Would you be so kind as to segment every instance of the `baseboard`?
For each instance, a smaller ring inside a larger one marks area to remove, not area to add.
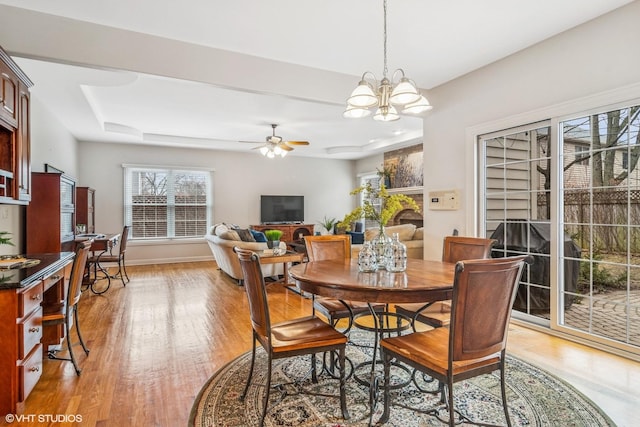
[[[145,265],[168,264],[176,264],[190,262],[216,262],[211,255],[206,256],[191,257],[179,258],[163,258],[153,259],[131,260],[128,257],[125,261],[127,266]],[[118,264],[112,263],[104,263],[104,266],[112,266]]]

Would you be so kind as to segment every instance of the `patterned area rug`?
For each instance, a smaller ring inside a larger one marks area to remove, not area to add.
[[[315,385],[310,379],[310,356],[275,361],[272,384],[286,384],[278,390],[272,389],[265,426],[337,427],[342,426],[367,426],[369,419],[369,389],[350,376],[347,382],[348,409],[351,417],[346,421],[342,419],[338,399],[338,381],[324,372]],[[616,426],[613,422],[587,398],[572,387],[548,373],[513,357],[508,357],[506,371],[509,412],[513,426],[574,426],[587,427]],[[255,384],[264,384],[267,358],[260,347],[252,384],[244,402],[240,402],[239,397],[244,388],[251,358],[250,352],[245,353],[222,368],[206,383],[196,398],[189,421],[189,427],[220,426],[259,426],[264,387]],[[477,422],[506,425],[501,402],[499,374],[495,373],[460,382],[454,386],[455,406],[463,415]],[[392,401],[425,411],[440,406],[437,385],[421,379],[392,391]],[[394,405],[387,426],[447,426],[448,413],[442,406],[437,413],[418,412]],[[347,345],[347,356],[354,366],[371,359],[371,349],[366,347],[367,342],[355,339],[357,345]],[[410,376],[404,369],[394,368],[392,372],[393,385],[408,380]],[[355,370],[357,378],[366,379],[370,375],[370,365]],[[373,417],[374,423],[380,418],[383,409],[382,392]],[[332,397],[310,395],[309,391],[336,396]],[[417,387],[434,392],[433,394],[420,391]],[[320,369],[321,356],[317,362]]]

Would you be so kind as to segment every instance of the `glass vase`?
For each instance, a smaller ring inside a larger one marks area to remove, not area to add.
[[[377,259],[377,255],[370,242],[365,241],[361,250],[358,255],[358,267],[360,272],[375,272],[378,267]]]
[[[380,229],[378,235],[372,239],[371,244],[376,254],[377,258],[378,269],[385,269],[387,264],[386,257],[386,252],[387,246],[391,243],[391,239],[386,235],[385,231],[384,226],[380,226]]]
[[[403,272],[406,270],[407,262],[407,247],[399,239],[399,234],[394,232],[390,243],[386,246],[386,270],[392,272]]]

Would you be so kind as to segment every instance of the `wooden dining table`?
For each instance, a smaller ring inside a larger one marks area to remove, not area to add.
[[[423,302],[427,303],[450,299],[452,298],[455,272],[455,264],[439,261],[407,259],[407,268],[405,272],[397,273],[380,270],[373,272],[359,272],[357,259],[346,259],[344,260],[329,260],[304,263],[290,267],[289,273],[300,290],[314,295],[344,300],[368,302],[376,329],[381,328],[371,303],[386,303],[390,304]],[[375,369],[380,334],[376,332],[374,336],[374,351],[372,359],[369,363],[371,367],[368,383],[370,391],[369,401],[370,405],[370,425],[377,400],[380,380]]]
[[[306,262],[289,268],[289,274],[296,282],[296,286],[301,290],[315,295],[344,300],[361,301],[371,303],[401,303],[438,301],[450,299],[452,295],[455,264],[439,261],[412,259],[407,259],[407,268],[405,272],[394,273],[383,270],[372,272],[359,272],[357,259]]]

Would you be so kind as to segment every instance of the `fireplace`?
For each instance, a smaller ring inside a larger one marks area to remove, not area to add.
[[[389,222],[388,225],[413,224],[417,227],[423,227],[423,217],[424,213],[423,194],[407,194],[412,198],[413,198],[420,208],[420,212],[416,212],[410,208],[400,210]]]

